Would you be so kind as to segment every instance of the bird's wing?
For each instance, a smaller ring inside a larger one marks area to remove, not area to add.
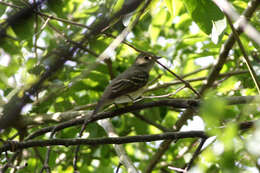
[[[112,91],[110,95],[108,97],[112,99],[121,96],[126,95],[139,89],[145,86],[148,80],[149,74],[144,72],[136,71],[138,72],[134,72],[130,75],[121,77],[121,78],[111,83],[111,87]]]

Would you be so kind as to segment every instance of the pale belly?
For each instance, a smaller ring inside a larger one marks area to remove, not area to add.
[[[125,95],[117,98],[114,102],[114,103],[119,104],[123,103],[132,102],[138,98],[143,95],[143,90],[144,92],[145,88],[141,88],[143,89],[127,94],[129,95]]]

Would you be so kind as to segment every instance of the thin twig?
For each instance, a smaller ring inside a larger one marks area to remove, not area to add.
[[[138,171],[136,167],[134,165],[124,148],[123,145],[121,145],[115,144],[117,145],[113,145],[116,152],[119,158],[121,164],[122,163],[128,171],[130,173],[138,173]],[[98,123],[106,132],[109,137],[118,137],[118,135],[115,130],[111,122],[110,123],[110,119],[104,119],[99,121],[98,122]]]
[[[193,75],[202,71],[210,69],[212,67],[212,63],[211,65],[206,66],[196,70],[187,74],[181,76],[181,78],[185,78],[189,76]]]
[[[116,173],[119,173],[120,168],[122,165],[122,163],[119,163],[116,170]]]
[[[167,167],[171,170],[173,170],[178,172],[187,173],[187,171],[185,169],[179,168],[173,166],[169,166]]]
[[[40,150],[39,152],[38,148],[34,147],[33,149],[35,154],[35,158],[38,160],[44,165],[44,160],[42,156],[41,155]]]
[[[239,14],[236,13],[233,6],[227,1],[225,0],[213,0],[216,5],[221,8],[228,17],[234,21],[236,21],[240,20],[240,22],[241,28],[248,37],[260,46],[260,33],[251,25],[250,25],[244,17],[240,17]]]
[[[150,124],[163,131],[163,132],[172,131],[172,130],[161,125],[149,119],[144,116],[143,116],[138,112],[133,112],[133,113],[135,116],[136,117],[143,121],[144,121],[149,124]]]
[[[161,83],[153,85],[149,87],[145,90],[145,92],[149,92],[163,88],[165,88],[175,85],[182,84],[182,82],[180,81],[175,80],[171,82],[168,82],[160,84]],[[237,71],[225,73],[219,75],[218,78],[226,77],[230,77],[234,75],[238,75],[248,73],[247,69],[242,71]],[[207,80],[207,77],[197,77],[199,78],[190,79],[186,79],[187,82],[195,82],[200,81]]]
[[[202,148],[206,140],[207,139],[202,138],[200,143],[193,155],[191,159],[185,168],[186,172],[187,170],[188,172],[191,167],[194,161],[198,156],[199,155]]]
[[[10,158],[12,159],[8,159],[8,161],[0,170],[1,173],[3,173],[7,171],[7,169],[11,166],[9,165],[13,165],[11,164],[17,159],[15,158],[19,157],[21,150],[18,150],[18,151],[14,153],[14,155]],[[8,158],[7,156],[6,158]]]
[[[35,58],[38,59],[37,47],[38,35],[36,34],[38,29],[38,17],[39,16],[35,15],[35,19],[34,34],[34,50]],[[33,1],[35,5],[36,4],[35,0]],[[37,8],[38,8],[37,4],[36,7]]]
[[[260,94],[260,83],[257,78],[258,78],[251,64],[248,56],[242,43],[236,30],[233,25],[231,20],[227,13],[224,12],[224,13],[226,16],[228,22],[231,28],[237,42],[244,57],[244,59],[246,63],[248,69],[253,80],[255,84],[259,94]],[[259,38],[260,40],[260,37]]]
[[[47,173],[50,173],[51,171],[50,167],[48,163],[49,163],[50,154],[51,150],[51,146],[48,146],[47,148],[47,152],[46,153],[43,167],[41,171],[42,173],[45,169]],[[53,128],[52,133],[51,131],[50,139],[53,139],[53,135],[54,136],[56,132],[56,128]]]
[[[68,41],[70,43],[74,44],[75,46],[87,52],[96,57],[98,57],[98,54],[87,48],[81,44],[76,42],[72,40],[64,33],[55,28],[52,24],[48,23],[49,28],[50,27],[55,31],[61,36],[65,38],[67,42]]]
[[[201,96],[191,85],[180,77],[167,67],[158,61],[159,60],[154,59],[156,62],[157,63],[160,65],[169,72],[173,75],[178,79],[184,83],[186,87],[190,89],[199,97]]]
[[[6,2],[0,1],[0,5],[1,4],[15,8],[20,9],[24,8],[13,4],[11,4]]]
[[[187,87],[183,86],[177,89],[172,93],[167,94],[163,95],[155,96],[144,96],[140,99],[151,99],[158,98],[156,99],[161,98],[168,98],[172,96],[177,94],[179,92],[185,88]]]

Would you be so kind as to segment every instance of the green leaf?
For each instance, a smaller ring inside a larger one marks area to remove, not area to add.
[[[150,38],[151,36],[152,43],[155,43],[156,42],[158,37],[160,33],[162,28],[166,22],[167,17],[167,13],[165,9],[162,8],[157,14],[153,16],[152,23],[149,28]]]
[[[183,38],[183,44],[191,45],[196,43],[199,42],[200,42],[205,40],[205,36],[207,36],[201,32],[202,33],[197,34],[187,35],[187,36]]]
[[[221,92],[226,94],[231,91],[235,89],[236,88],[235,85],[238,81],[236,78],[237,77],[230,77],[230,78],[224,81],[219,87],[219,91],[221,91]]]
[[[4,14],[5,11],[7,6],[3,5],[0,5],[0,15],[1,17],[3,13]]]
[[[57,14],[58,17],[64,17],[62,18],[66,17],[65,13],[64,13],[63,9],[67,7],[66,6],[68,2],[69,1],[57,0],[55,1],[48,1],[48,5],[49,9],[50,9]]]
[[[212,21],[213,25],[211,36],[211,40],[216,44],[219,43],[220,40],[223,36],[225,28],[226,30],[227,25],[226,24],[226,20],[224,19],[223,19],[216,21]]]
[[[185,29],[186,28],[187,30],[188,26],[192,23],[191,17],[186,13],[181,15],[178,24],[177,22],[175,26],[176,28],[177,29]]]
[[[174,6],[173,0],[165,0],[165,2],[170,13],[172,17],[176,16],[174,14],[174,8],[173,10]]]
[[[113,9],[114,13],[118,12],[123,6],[123,5],[125,1],[126,0],[120,0],[116,1],[116,4],[115,4]]]
[[[206,123],[207,127],[211,127],[211,130],[208,132],[212,134],[212,135],[216,135],[216,133],[220,133],[220,130],[217,129],[213,127],[215,127],[219,126],[221,121],[225,116],[226,111],[225,109],[226,103],[224,99],[217,97],[216,96],[214,92],[210,92],[208,95],[208,97],[203,103],[201,107],[201,112],[202,116]],[[214,130],[212,129],[214,128]]]
[[[26,66],[27,70],[31,70],[35,65],[37,63],[37,59],[35,58],[29,58],[27,62],[26,61]]]
[[[32,40],[32,33],[34,33],[33,20],[33,18],[29,18],[31,19],[24,19],[26,20],[21,19],[12,26],[13,31],[14,31],[18,38],[22,40],[26,40],[31,42]]]
[[[164,0],[164,2],[165,2],[169,12],[170,12],[171,16],[170,20],[172,21],[173,18],[179,15],[181,11],[183,8],[183,2],[180,0]]]
[[[223,13],[221,11],[212,1],[206,0],[185,0],[183,1],[188,12],[194,21],[195,21],[202,31],[209,35],[210,34],[211,34],[213,26],[213,22],[215,22],[223,19],[224,17]]]
[[[9,39],[7,38],[0,40],[0,44],[1,48],[2,48],[8,53],[11,55],[19,54],[20,52],[21,47],[20,46],[18,41]],[[12,37],[16,38],[16,34],[14,32],[11,27],[7,27],[9,28],[6,31],[7,35],[11,36]]]

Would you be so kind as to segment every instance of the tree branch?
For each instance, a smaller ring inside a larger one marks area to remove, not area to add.
[[[34,147],[38,147],[62,145],[68,147],[68,146],[77,145],[91,145],[93,146],[107,144],[121,144],[139,142],[148,142],[162,140],[172,139],[172,140],[188,138],[208,138],[204,131],[187,131],[183,132],[166,132],[161,134],[149,135],[139,135],[135,136],[117,137],[100,138],[84,139],[59,139],[43,140],[31,141],[33,140],[20,142],[15,141],[11,141],[7,142],[4,146],[0,148],[0,153],[7,151],[13,151],[21,149],[29,148]]]
[[[111,118],[117,116],[130,112],[134,112],[143,109],[154,107],[168,106],[178,108],[188,108],[192,107],[196,109],[199,106],[200,102],[199,100],[189,99],[169,99],[165,100],[161,100],[140,104],[136,104],[131,106],[123,107],[125,108],[120,108],[110,112],[104,112],[97,114],[98,115],[94,117],[88,122],[93,122],[99,120],[107,118]],[[51,131],[55,128],[56,131],[69,127],[82,124],[86,118],[87,118],[91,115],[91,111],[78,111],[78,116],[82,116],[82,118],[76,119],[75,118],[71,120],[61,123],[55,126],[46,127],[32,133],[28,136],[27,136],[26,140],[29,140],[46,133]],[[260,100],[260,96],[237,96],[233,97],[226,97],[226,100],[229,105],[240,104],[245,104],[252,103],[252,102]],[[60,114],[58,115],[60,116],[64,115],[60,113],[51,114],[49,117],[55,117],[55,115],[56,114]],[[77,112],[74,112],[74,116],[77,117]],[[37,118],[32,118],[36,121],[37,121]]]

